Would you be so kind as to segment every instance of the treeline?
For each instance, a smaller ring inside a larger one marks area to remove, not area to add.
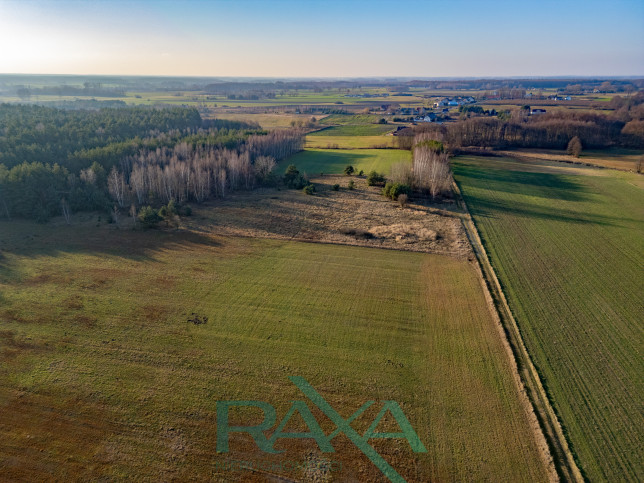
[[[466,79],[444,80],[412,80],[405,83],[411,87],[431,89],[465,90],[469,89],[480,90],[533,89],[557,89],[563,91],[571,86],[579,86],[584,90],[592,90],[596,89],[602,92],[627,92],[644,88],[644,79],[618,79],[586,78],[529,78],[523,79],[515,78],[499,79]]]
[[[98,110],[108,108],[127,108],[128,104],[124,101],[115,99],[104,100],[92,99],[76,99],[72,100],[29,100],[27,104],[67,110]]]
[[[187,201],[201,202],[214,197],[223,197],[231,190],[253,188],[257,183],[269,182],[276,161],[302,150],[305,135],[299,131],[278,131],[269,133],[212,128],[208,130],[161,133],[146,140],[146,145],[136,153],[124,156],[108,170],[98,160],[76,174],[60,164],[24,163],[8,169],[0,163],[0,213],[8,218],[17,217],[29,218],[44,222],[53,216],[81,211],[109,211],[116,205],[122,209],[146,205],[156,206],[173,201],[180,203]]]
[[[522,115],[519,109],[516,114],[507,119],[483,117],[474,117],[456,123],[439,125],[429,124],[417,126],[405,136],[400,134],[397,139],[399,147],[410,149],[413,143],[412,136],[421,132],[427,133],[434,139],[441,140],[452,148],[470,147],[512,148],[510,147],[565,149],[572,138],[579,137],[584,147],[599,149],[617,145],[638,148],[644,147],[644,121],[640,119],[632,119],[626,122],[615,117],[592,113],[581,113],[562,111],[533,116]]]
[[[83,87],[67,85],[44,86],[39,88],[35,87],[17,87],[16,94],[23,99],[35,95],[75,96],[104,97],[125,97],[125,90],[121,88],[106,88],[101,83],[89,82],[85,82]]]
[[[134,203],[138,205],[148,204],[152,205],[165,204],[171,201],[181,203],[192,201],[200,203],[214,197],[223,197],[230,191],[241,189],[252,189],[258,184],[270,182],[273,169],[278,161],[302,150],[304,143],[304,132],[281,130],[262,135],[251,135],[235,149],[224,148],[218,145],[182,142],[171,148],[149,150],[123,160],[121,169],[113,168],[108,177],[108,185],[109,193],[122,209]]]
[[[0,163],[9,168],[24,162],[56,163],[74,172],[88,166],[91,162],[84,164],[78,160],[79,152],[105,147],[111,144],[148,136],[154,132],[174,130],[197,129],[202,126],[202,120],[197,110],[193,108],[178,108],[156,109],[145,107],[134,107],[125,109],[113,108],[94,111],[71,111],[32,105],[18,105],[0,104]]]

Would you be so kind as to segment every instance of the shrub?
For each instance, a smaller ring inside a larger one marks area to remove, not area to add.
[[[201,316],[195,313],[192,313],[190,318],[189,316],[188,321],[194,324],[195,325],[203,325],[208,323],[208,317],[206,316]]]
[[[335,191],[339,191],[340,186],[339,184],[335,184],[332,186],[332,190]]]
[[[409,185],[402,184],[398,183],[394,183],[388,182],[383,190],[383,195],[393,200],[397,200],[399,196],[403,194],[408,196],[411,192],[411,189]]]
[[[350,180],[348,184],[348,188],[349,190],[353,190],[355,189],[355,185],[354,180]]]
[[[309,182],[307,178],[299,172],[295,165],[289,165],[287,168],[283,178],[284,183],[288,188],[295,189],[302,189],[307,186]]]
[[[347,165],[344,170],[344,174],[349,176],[352,175],[355,171],[354,167],[350,165]]]
[[[386,180],[384,175],[380,174],[375,171],[371,171],[367,176],[366,181],[367,179],[367,185],[370,186],[384,186]]]
[[[138,218],[142,225],[148,228],[156,226],[163,218],[159,215],[158,211],[149,206],[145,206],[139,211]]]
[[[315,191],[315,186],[312,184],[308,184],[303,188],[303,192],[308,195],[313,195]]]

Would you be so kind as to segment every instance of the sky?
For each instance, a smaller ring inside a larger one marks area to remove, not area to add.
[[[98,0],[0,0],[0,73],[206,76],[295,77],[460,77],[527,76],[613,76],[644,75],[644,0],[390,0],[386,1],[314,0],[215,0],[208,1]]]

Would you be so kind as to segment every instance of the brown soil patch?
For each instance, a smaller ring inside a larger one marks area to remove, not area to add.
[[[84,304],[81,297],[79,295],[75,295],[71,297],[70,297],[64,301],[64,306],[69,309],[74,310],[79,310],[83,308]]]
[[[96,317],[84,315],[76,315],[73,320],[77,323],[85,327],[90,328],[95,327],[97,322],[97,321]]]
[[[166,318],[169,314],[169,310],[165,307],[152,304],[147,304],[142,306],[140,312],[142,318],[147,321],[152,322],[158,322],[158,321]]]
[[[70,282],[70,278],[59,274],[42,273],[28,278],[23,281],[23,284],[27,286],[37,286],[49,283],[53,284],[62,285]]]
[[[220,235],[284,239],[363,246],[444,254],[459,257],[471,257],[471,249],[461,223],[462,212],[451,203],[433,204],[428,200],[416,197],[404,208],[382,196],[380,187],[368,187],[364,178],[332,175],[312,179],[316,187],[315,195],[307,195],[298,190],[259,189],[252,192],[237,192],[222,200],[214,201],[196,208],[193,217],[183,219],[186,228],[196,231],[206,231]],[[350,179],[354,180],[356,189],[350,190],[346,187]],[[330,188],[336,183],[341,185],[340,191],[334,191]]]
[[[45,350],[44,344],[34,341],[30,338],[19,337],[14,331],[8,330],[0,330],[0,361],[5,362],[16,359],[20,355],[27,351],[41,350]]]
[[[103,410],[80,401],[71,401],[62,408],[60,404],[60,397],[38,394],[13,391],[9,396],[9,402],[0,406],[0,472],[2,481],[60,481],[68,479],[77,480],[96,480],[105,472],[104,465],[93,456],[106,435],[115,429]],[[64,470],[61,472],[61,463],[64,459]],[[0,387],[0,391],[8,389]]]

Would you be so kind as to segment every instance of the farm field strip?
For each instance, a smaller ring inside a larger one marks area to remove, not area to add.
[[[307,135],[306,140],[306,148],[313,149],[322,149],[326,148],[339,149],[368,149],[376,147],[379,148],[393,148],[395,138],[391,136],[317,136]]]
[[[277,169],[282,172],[288,165],[293,164],[301,171],[314,175],[321,173],[334,174],[342,174],[344,169],[348,165],[352,165],[358,173],[361,169],[366,174],[373,170],[383,173],[388,173],[392,164],[403,162],[411,162],[411,155],[409,151],[393,149],[353,149],[349,150],[323,149],[307,149],[280,162]]]
[[[100,477],[169,479],[220,478],[232,476],[213,469],[213,463],[226,457],[215,452],[217,399],[262,400],[275,405],[280,416],[299,395],[286,378],[294,374],[305,377],[345,418],[366,400],[398,400],[429,452],[413,454],[404,440],[381,440],[373,445],[409,481],[492,479],[500,481],[544,481],[548,476],[531,426],[516,390],[511,365],[471,262],[442,256],[366,248],[253,239],[206,237],[198,234],[135,232],[90,226],[43,226],[9,221],[1,224],[0,282],[3,288],[0,315],[0,395],[0,437],[0,465],[8,479],[57,477],[95,479]],[[341,479],[376,480],[379,472],[349,442],[338,439],[334,459],[342,461]],[[241,436],[231,439],[231,458],[267,458]],[[289,445],[289,457],[307,457],[316,446],[306,442]],[[353,424],[362,434],[375,415],[371,414]],[[187,321],[194,314],[208,317],[208,323],[196,326]],[[53,431],[38,432],[44,425]]]
[[[366,124],[364,125],[346,125],[332,126],[318,131],[312,132],[309,136],[319,137],[352,136],[374,136],[381,135],[396,128],[391,125],[385,124]]]
[[[513,311],[529,352],[540,373],[582,470],[592,481],[611,481],[625,477],[634,481],[642,478],[642,444],[638,439],[644,430],[644,418],[638,405],[644,393],[641,377],[644,369],[640,355],[644,348],[641,322],[644,318],[644,309],[639,295],[644,285],[642,258],[644,251],[644,197],[642,189],[625,179],[637,175],[603,171],[600,176],[587,175],[593,169],[579,169],[576,174],[557,174],[546,164],[541,172],[532,165],[528,171],[514,159],[459,157],[454,162],[455,175]]]

